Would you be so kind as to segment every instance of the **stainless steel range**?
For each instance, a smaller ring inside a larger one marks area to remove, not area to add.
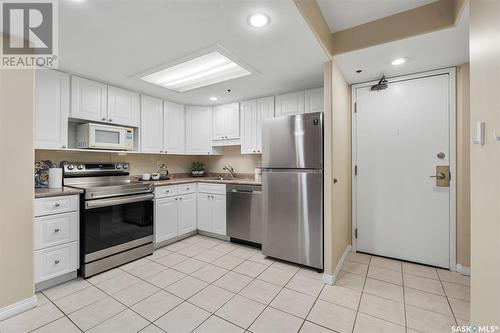
[[[84,195],[81,196],[80,211],[80,265],[81,275],[86,278],[96,274],[153,253],[153,189],[151,184],[143,182],[131,181],[129,174],[129,163],[93,163],[63,162],[64,185],[84,190]]]

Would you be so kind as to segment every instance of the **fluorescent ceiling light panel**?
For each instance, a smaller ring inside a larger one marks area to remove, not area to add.
[[[181,63],[155,72],[140,78],[143,80],[159,86],[174,90],[178,92],[182,92],[245,76],[251,73],[216,50],[209,53]]]

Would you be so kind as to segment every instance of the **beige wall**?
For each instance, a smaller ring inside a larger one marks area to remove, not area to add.
[[[456,207],[457,211],[456,225],[457,251],[456,255],[457,263],[465,267],[470,267],[470,165],[470,133],[469,129],[470,125],[469,118],[470,114],[469,69],[469,64],[464,64],[457,67],[457,74],[456,78],[457,84],[457,151],[457,202]]]
[[[333,256],[333,246],[337,235],[333,234],[332,215],[333,202],[332,198],[333,184],[332,159],[332,148],[333,144],[332,135],[332,106],[333,98],[332,81],[333,61],[325,62],[324,69],[324,271],[326,274],[333,275],[338,261],[334,261]]]
[[[500,325],[500,142],[493,140],[492,134],[494,130],[500,135],[500,1],[484,0],[474,0],[469,2],[470,8],[470,118],[471,132],[474,133],[476,121],[486,121],[486,142],[485,146],[477,145],[471,145],[470,153],[471,191],[471,322],[478,325]]]
[[[261,159],[261,155],[242,155],[240,146],[229,146],[224,148],[223,155],[217,156],[216,155],[210,156],[204,156],[203,161],[206,165],[209,172],[223,173],[225,172],[222,168],[227,165],[231,165],[234,169],[236,173],[254,173],[255,168],[260,165]]]
[[[33,271],[33,163],[34,75],[32,70],[0,70],[0,217],[0,308],[34,296]]]
[[[333,61],[332,70],[332,110],[333,114],[332,121],[332,170],[334,181],[332,196],[332,230],[334,237],[332,259],[335,266],[339,261],[346,248],[351,242],[351,227],[352,223],[351,214],[351,191],[352,187],[351,182],[351,134],[350,89],[341,72],[337,65]]]
[[[324,222],[325,238],[324,242],[325,250],[325,274],[333,275],[337,266],[345,250],[351,243],[351,137],[350,88],[334,61],[330,61],[324,66],[325,108],[325,178],[324,182],[325,192],[325,218]]]

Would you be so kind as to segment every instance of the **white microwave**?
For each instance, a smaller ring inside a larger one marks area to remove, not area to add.
[[[91,123],[86,123],[81,125],[77,126],[77,147],[80,148],[101,149],[124,150],[133,150],[134,146],[134,130],[133,128]]]

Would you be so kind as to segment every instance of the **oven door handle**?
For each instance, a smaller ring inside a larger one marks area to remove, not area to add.
[[[114,198],[100,199],[88,201],[85,202],[85,209],[93,209],[97,208],[110,206],[131,203],[145,201],[153,200],[154,196],[151,192],[150,194],[134,195],[123,197]]]

